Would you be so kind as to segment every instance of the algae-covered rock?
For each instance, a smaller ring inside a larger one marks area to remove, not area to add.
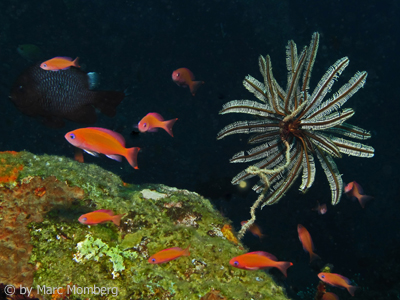
[[[16,190],[25,196],[11,205],[18,207],[32,205],[26,199],[33,201],[35,206],[48,207],[29,212],[32,216],[31,220],[24,215],[25,220],[18,225],[30,233],[24,237],[24,242],[30,245],[24,265],[15,266],[13,273],[28,269],[32,276],[25,276],[23,281],[14,279],[14,274],[6,274],[2,280],[6,284],[23,284],[33,286],[42,298],[50,299],[52,294],[62,290],[71,299],[199,299],[204,296],[208,297],[210,291],[218,291],[218,297],[229,299],[287,299],[281,287],[276,285],[272,278],[263,271],[245,271],[231,267],[228,262],[232,257],[245,253],[243,246],[226,237],[233,236],[226,225],[229,221],[221,216],[208,200],[195,193],[158,184],[138,185],[124,183],[119,177],[95,165],[82,164],[66,158],[45,155],[39,156],[26,152],[16,153],[0,153],[0,160],[10,166],[18,166],[18,174],[12,174],[13,178],[4,182],[1,187],[0,194],[10,195]],[[82,225],[77,220],[80,215],[98,209],[111,209],[116,214],[125,214],[119,227],[110,222],[92,226]],[[190,256],[184,256],[164,264],[150,264],[147,259],[155,253],[166,248],[175,247],[185,248],[190,244]],[[14,236],[10,235],[0,241],[0,247],[6,247],[11,254],[21,247],[12,248]],[[0,210],[0,229],[4,230],[4,210]],[[0,197],[0,206],[4,206],[5,197]],[[22,229],[14,228],[17,233]]]

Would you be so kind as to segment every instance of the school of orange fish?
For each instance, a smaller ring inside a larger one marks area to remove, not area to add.
[[[121,161],[124,156],[133,168],[138,169],[137,157],[140,147],[126,148],[123,136],[109,129],[94,127],[87,127],[68,132],[65,137],[70,144],[92,155],[103,154],[112,159]],[[272,254],[262,251],[254,251],[233,258],[228,262],[234,267],[247,270],[257,270],[271,268],[278,268],[286,278],[288,269],[293,263],[279,260]],[[140,132],[153,132],[160,128],[164,130],[173,138],[172,128],[177,118],[165,121],[159,113],[151,112],[142,118],[137,127]],[[79,216],[78,222],[87,225],[95,225],[110,221],[119,227],[121,218],[126,214],[114,215],[113,211],[101,209]],[[172,79],[178,86],[189,87],[190,91],[194,97],[197,90],[204,82],[200,81],[194,81],[193,73],[188,68],[180,68],[172,72]],[[152,264],[161,264],[177,259],[182,256],[190,256],[189,246],[185,249],[175,247],[161,250],[150,257],[147,261]],[[346,289],[353,297],[357,287],[350,285],[351,280],[339,274],[322,272],[317,275],[321,281],[332,286]],[[78,57],[74,60],[67,57],[56,57],[42,63],[40,67],[44,70],[55,72],[68,69],[72,67],[79,68]],[[310,233],[303,225],[298,224],[297,230],[299,239],[304,249],[310,256],[310,262],[320,258],[314,251],[314,246]],[[347,196],[358,200],[362,208],[373,197],[365,195],[361,187],[357,182],[353,181],[346,185],[344,189]],[[257,225],[253,224],[249,229],[251,233],[261,239],[265,237]],[[324,214],[328,211],[325,203],[321,205],[318,201],[315,209],[320,214]],[[322,299],[326,300],[333,299],[339,299],[336,294],[324,291]],[[246,224],[244,220],[241,225]]]

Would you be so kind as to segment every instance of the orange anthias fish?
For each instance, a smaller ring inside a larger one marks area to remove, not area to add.
[[[323,300],[339,300],[339,298],[336,294],[329,292],[327,292],[323,294],[322,299]]]
[[[350,285],[351,281],[347,278],[341,275],[333,273],[328,273],[322,272],[318,274],[319,279],[328,284],[336,287],[343,288],[347,289],[349,293],[353,296],[354,296],[355,291],[358,287]]]
[[[364,195],[363,189],[362,188],[357,182],[353,181],[354,182],[351,182],[345,186],[344,191],[348,197],[352,198],[353,197],[357,198],[362,208],[364,208],[367,201],[373,199],[373,197],[372,196]]]
[[[277,258],[273,255],[269,253],[261,251],[254,251],[256,252],[251,252],[235,257],[230,260],[231,265],[237,268],[248,270],[256,270],[274,267],[279,269],[286,278],[287,276],[287,269],[294,264],[293,263],[284,261],[277,261]]]
[[[189,87],[192,94],[194,96],[198,88],[203,84],[204,84],[204,81],[194,81],[195,78],[193,74],[189,69],[185,68],[180,68],[174,71],[173,70],[172,77],[173,81],[179,86],[183,86],[184,87],[188,86]]]
[[[257,226],[254,222],[249,228],[248,230],[255,236],[256,236],[260,239],[264,238],[265,236],[262,232],[258,225]],[[248,222],[246,221],[242,221],[241,224],[242,226]]]
[[[109,210],[102,209],[100,210],[94,211],[83,215],[79,217],[78,221],[82,224],[87,225],[94,225],[105,222],[112,221],[115,225],[120,226],[120,222],[121,218],[126,214],[114,215],[113,211]]]
[[[142,132],[147,132],[145,131],[153,132],[157,131],[157,128],[161,128],[163,129],[169,134],[173,137],[172,128],[174,124],[178,119],[177,118],[165,121],[161,115],[153,112],[154,113],[149,113],[144,117],[142,119],[138,124],[138,129]]]
[[[83,128],[68,132],[65,136],[66,140],[74,146],[82,149],[88,153],[95,156],[99,153],[103,154],[110,158],[118,161],[122,160],[121,156],[125,157],[133,168],[138,169],[137,162],[137,155],[140,149],[139,147],[125,148],[125,141],[123,136],[111,130],[94,127],[89,127],[87,128]]]
[[[69,69],[72,66],[79,68],[81,67],[78,64],[78,56],[74,61],[72,58],[66,57],[55,57],[51,59],[44,62],[40,65],[41,68],[45,70],[56,71]]]
[[[190,254],[189,250],[190,244],[186,249],[182,249],[179,247],[175,247],[162,250],[158,252],[152,256],[148,259],[148,262],[152,264],[157,264],[169,262],[169,261],[174,260],[182,256],[189,256]]]
[[[312,251],[314,251],[314,247],[311,236],[310,235],[306,228],[300,224],[298,224],[297,228],[299,239],[301,242],[304,250],[310,254],[310,264],[313,260],[318,259],[320,259],[320,257],[316,254]]]

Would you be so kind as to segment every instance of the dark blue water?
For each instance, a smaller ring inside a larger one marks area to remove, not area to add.
[[[217,115],[223,104],[234,99],[255,99],[241,84],[247,73],[262,81],[258,68],[258,55],[270,54],[275,76],[283,87],[286,83],[285,46],[290,38],[296,42],[299,49],[308,44],[314,31],[321,33],[319,51],[311,78],[312,90],[328,67],[344,55],[350,57],[350,64],[333,90],[347,82],[355,72],[365,70],[369,73],[365,86],[344,105],[357,111],[350,123],[371,131],[372,139],[365,142],[375,148],[375,157],[371,159],[344,157],[336,162],[345,182],[358,181],[367,193],[376,197],[363,208],[344,197],[336,207],[328,206],[328,213],[322,216],[311,210],[317,202],[330,203],[330,191],[323,170],[318,166],[315,184],[305,196],[297,192],[298,181],[279,203],[257,212],[257,223],[268,237],[261,242],[249,234],[243,240],[250,249],[272,252],[281,260],[291,260],[295,265],[288,271],[288,278],[282,282],[291,298],[302,299],[300,295],[317,284],[319,268],[328,262],[334,265],[334,272],[347,276],[363,287],[353,299],[396,299],[400,292],[399,281],[400,277],[399,198],[398,118],[399,110],[398,88],[399,5],[396,1],[328,1],[113,1],[6,1],[0,2],[0,94],[2,100],[0,114],[0,150],[25,150],[38,154],[43,153],[73,157],[74,149],[64,140],[64,133],[83,126],[70,122],[62,129],[47,128],[37,119],[22,115],[8,99],[9,87],[22,70],[31,64],[17,53],[16,49],[19,44],[34,44],[40,47],[47,58],[58,56],[79,57],[85,71],[95,71],[101,74],[101,89],[132,90],[131,94],[119,105],[116,118],[100,116],[95,126],[112,129],[125,135],[128,147],[137,146],[143,148],[138,157],[139,170],[134,170],[125,162],[119,163],[103,157],[98,158],[85,155],[85,162],[94,163],[118,174],[128,183],[154,182],[196,191],[209,198],[239,227],[239,223],[249,217],[248,210],[258,195],[251,191],[240,191],[229,182],[246,165],[229,163],[229,158],[238,151],[246,149],[246,136],[230,136],[220,141],[216,140],[217,131],[233,121],[247,119],[244,115]],[[164,131],[135,135],[131,134],[134,125],[149,112],[159,112],[166,119],[179,118],[174,127],[174,139]],[[187,89],[175,85],[171,79],[172,70],[185,66],[192,70],[197,79],[205,81],[194,98]],[[298,240],[296,228],[299,222],[311,232],[320,261],[310,266]],[[351,298],[347,291],[335,290],[342,300]]]

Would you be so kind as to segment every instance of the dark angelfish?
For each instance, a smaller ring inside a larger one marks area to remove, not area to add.
[[[40,116],[44,118],[44,123],[49,126],[56,127],[60,127],[64,126],[64,119],[79,123],[88,124],[92,124],[96,122],[96,108],[106,115],[111,117],[116,114],[116,108],[126,95],[122,92],[116,91],[94,91],[90,89],[95,85],[93,73],[86,73],[74,67],[56,72],[52,72],[41,69],[40,63],[29,67],[21,73],[12,86],[10,98],[11,100],[21,112],[30,116]]]

